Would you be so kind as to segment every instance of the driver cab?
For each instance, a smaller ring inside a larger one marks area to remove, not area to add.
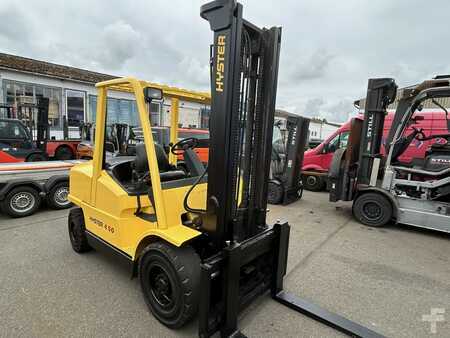
[[[146,147],[143,136],[141,134],[134,144],[127,144],[128,148],[123,153],[128,154],[133,156],[107,156],[109,151],[107,141],[105,144],[103,152],[104,166],[105,171],[131,196],[138,195],[147,194],[151,185],[149,161]],[[169,150],[173,155],[183,155],[185,165],[178,167],[174,164],[170,163],[165,149],[152,132],[153,144],[155,152],[160,182],[170,182],[199,176],[203,173],[204,168],[198,156],[193,150],[198,144],[198,140],[193,137],[181,139],[175,144],[171,144]],[[144,89],[144,97],[148,108],[152,101],[161,101],[163,98],[162,90],[154,88],[148,87]]]

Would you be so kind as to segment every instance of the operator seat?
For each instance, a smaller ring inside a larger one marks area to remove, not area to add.
[[[160,171],[160,178],[161,182],[169,181],[174,180],[181,179],[186,177],[186,173],[182,170],[178,170],[169,163],[167,156],[162,146],[156,143],[154,145],[159,169]],[[147,155],[145,145],[144,143],[140,143],[135,146],[136,156],[134,162],[134,168],[137,173],[146,173],[149,171]]]

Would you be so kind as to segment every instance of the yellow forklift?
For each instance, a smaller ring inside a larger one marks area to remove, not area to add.
[[[211,50],[211,105],[209,164],[205,169],[194,150],[195,140],[183,139],[170,147],[172,154],[182,152],[188,170],[180,170],[169,162],[164,149],[153,140],[148,110],[151,101],[163,99],[162,90],[130,77],[97,83],[98,96],[95,145],[93,160],[76,166],[70,171],[70,200],[78,207],[71,209],[68,220],[69,235],[73,249],[80,254],[93,248],[110,253],[129,267],[132,274],[138,276],[146,303],[155,317],[168,328],[180,328],[198,314],[199,337],[208,337],[220,331],[222,337],[245,337],[237,328],[238,313],[258,296],[269,292],[275,300],[351,335],[365,337],[380,337],[375,332],[323,309],[283,290],[283,278],[286,272],[290,226],[286,223],[266,224],[268,181],[270,166],[281,32],[281,27],[259,28],[242,18],[242,5],[233,0],[217,0],[202,6],[200,15],[208,21],[214,33],[214,40]],[[127,88],[135,94],[144,141],[136,145],[136,156],[105,157],[106,102],[107,92],[118,86]]]

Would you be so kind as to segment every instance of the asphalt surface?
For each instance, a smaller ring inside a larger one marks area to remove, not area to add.
[[[285,289],[389,337],[450,337],[450,236],[403,226],[392,225],[381,229],[368,228],[352,220],[349,204],[332,204],[327,202],[327,193],[306,193],[302,200],[287,207],[270,206],[269,220],[287,220],[291,225],[290,249]],[[195,336],[197,331],[195,321],[180,331],[169,331],[151,316],[143,300],[137,278],[131,280],[128,272],[105,255],[95,252],[79,255],[73,252],[68,239],[66,222],[68,211],[44,210],[28,218],[10,219],[0,214],[0,337],[103,337],[107,336],[158,337]],[[248,337],[339,337],[343,335],[264,296],[256,301],[240,315],[240,328]],[[430,314],[433,309],[445,309],[444,322],[437,322],[437,333],[432,335],[429,323],[422,321],[422,315]]]

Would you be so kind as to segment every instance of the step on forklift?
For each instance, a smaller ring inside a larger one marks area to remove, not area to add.
[[[185,138],[172,146],[171,151],[182,151],[189,173],[170,165],[164,149],[154,141],[148,111],[149,102],[163,99],[162,89],[155,88],[149,83],[131,78],[115,79],[97,84],[98,96],[95,145],[93,160],[73,167],[70,173],[70,199],[77,207],[70,211],[68,219],[69,236],[73,249],[80,254],[93,248],[106,251],[129,267],[131,273],[139,278],[144,298],[151,312],[163,324],[170,328],[180,328],[198,314],[199,337],[209,337],[219,331],[222,337],[245,337],[237,328],[238,313],[260,295],[269,292],[275,300],[351,335],[366,337],[381,337],[372,331],[293,295],[283,290],[283,278],[286,272],[290,225],[281,222],[271,225],[266,224],[267,190],[271,156],[281,28],[259,28],[242,18],[242,5],[233,0],[218,0],[201,6],[201,16],[208,21],[214,34],[214,40],[211,50],[211,74],[212,112],[210,120],[210,143],[208,168],[204,167],[193,149],[194,143]],[[105,157],[106,98],[108,90],[118,85],[127,86],[135,96],[144,141],[135,145],[136,156]]]
[[[287,205],[301,199],[303,192],[303,187],[301,179],[301,171],[305,149],[307,143],[309,126],[310,119],[293,114],[283,113],[287,116],[277,118],[274,125],[274,140],[272,146],[272,153],[268,187],[268,203]]]
[[[330,201],[353,201],[353,215],[363,224],[376,227],[384,226],[393,219],[399,223],[446,232],[450,232],[450,116],[441,101],[450,97],[450,78],[447,76],[425,81],[419,85],[403,89],[397,97],[398,103],[391,129],[385,142],[386,158],[381,154],[382,136],[386,107],[396,99],[397,87],[393,78],[369,79],[364,116],[364,121],[354,121],[351,127],[347,149],[340,149],[335,152],[330,171]],[[426,136],[422,130],[413,126],[421,119],[413,115],[417,111],[421,111],[428,101],[446,113],[448,134]],[[428,149],[424,158],[415,158],[409,163],[403,163],[398,159],[407,149],[414,140],[425,141],[434,139],[439,140]],[[412,125],[413,131],[407,134],[407,128]]]

